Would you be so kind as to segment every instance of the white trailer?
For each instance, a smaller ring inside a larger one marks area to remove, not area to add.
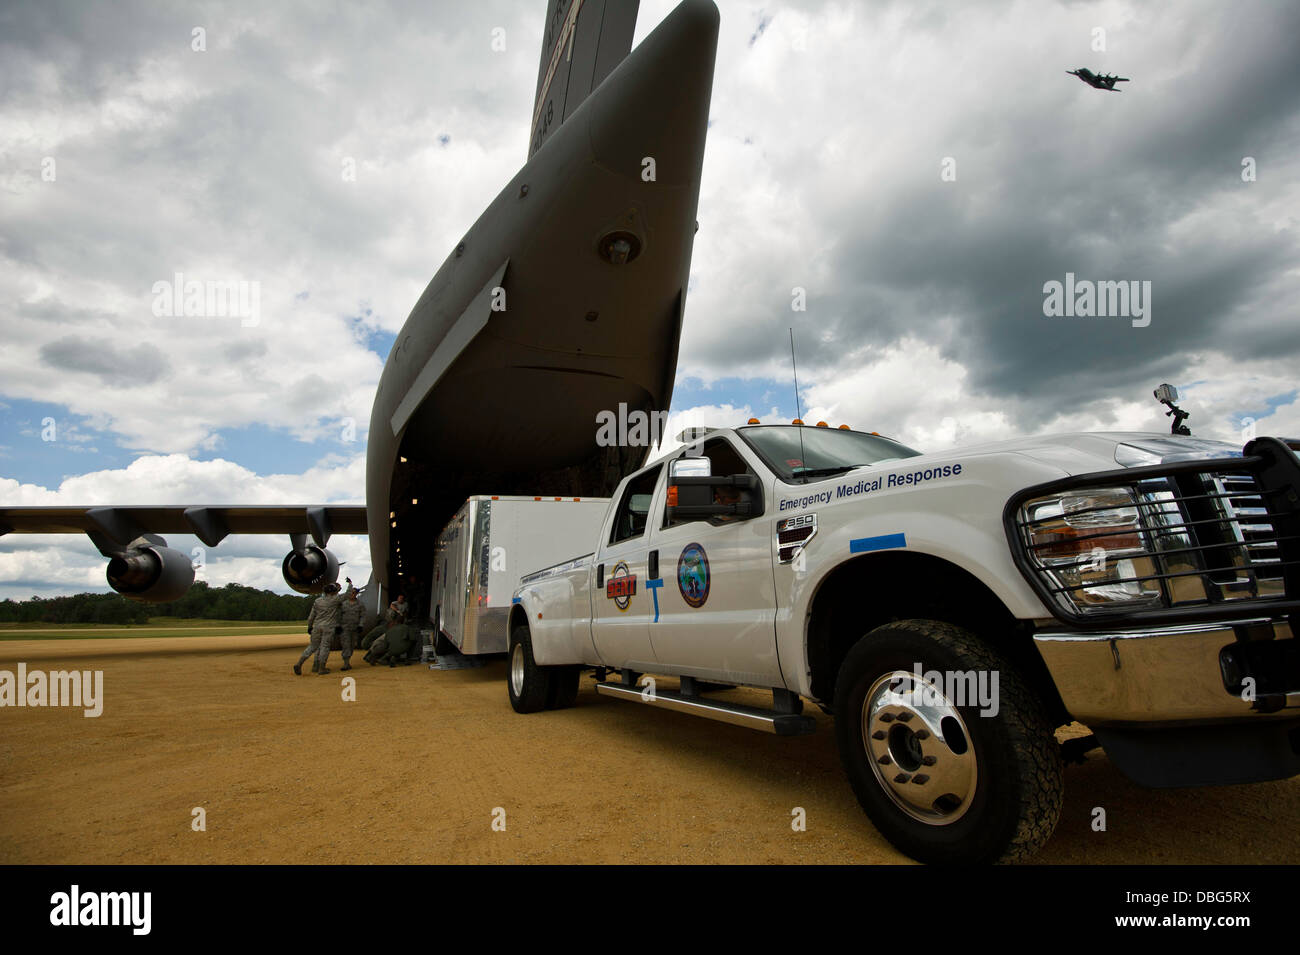
[[[513,595],[524,575],[590,551],[609,504],[609,498],[538,497],[481,495],[470,497],[436,537],[429,617],[433,621],[438,652],[448,652],[451,646],[465,654],[505,653],[508,648],[507,621]]]

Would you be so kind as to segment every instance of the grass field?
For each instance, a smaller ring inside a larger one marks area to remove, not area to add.
[[[130,637],[192,637],[235,636],[253,634],[285,634],[305,632],[305,621],[229,621],[164,617],[156,617],[142,625],[0,623],[0,641],[80,639],[110,639]]]

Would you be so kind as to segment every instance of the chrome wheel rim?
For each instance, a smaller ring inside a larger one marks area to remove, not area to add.
[[[524,649],[522,643],[516,643],[512,651],[510,676],[512,691],[517,698],[522,695],[524,685],[525,671]]]
[[[910,817],[927,825],[946,826],[962,818],[970,807],[978,780],[978,767],[970,735],[959,710],[944,693],[942,688],[921,680],[915,672],[897,670],[881,676],[868,689],[861,712],[862,740],[878,783],[895,804]]]

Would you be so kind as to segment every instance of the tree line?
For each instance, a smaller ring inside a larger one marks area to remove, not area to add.
[[[290,621],[305,620],[315,597],[278,594],[232,583],[216,589],[203,581],[196,581],[179,600],[169,603],[149,604],[131,600],[115,593],[104,594],[86,593],[48,598],[33,596],[30,600],[16,601],[9,599],[0,602],[0,622],[46,623],[143,624],[155,616],[202,619],[264,621]]]

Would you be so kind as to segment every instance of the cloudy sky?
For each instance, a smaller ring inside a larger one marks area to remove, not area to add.
[[[723,424],[794,417],[787,329],[795,328],[804,416],[890,434],[920,449],[1062,429],[1168,429],[1150,390],[1164,380],[1180,387],[1194,433],[1237,440],[1248,417],[1261,433],[1300,435],[1300,212],[1300,5],[1266,2],[721,2],[721,33],[691,281],[673,411],[677,421]],[[412,3],[6,4],[0,21],[0,504],[362,502],[366,432],[374,389],[396,331],[455,242],[525,160],[545,0]],[[83,538],[0,538],[0,598],[105,589],[102,559]],[[1149,320],[1044,316],[1045,282],[1076,280],[1150,282]],[[156,284],[187,280],[257,283],[257,319],[184,317],[157,307]],[[236,537],[211,554],[203,578],[279,589],[285,540]],[[1063,71],[1083,66],[1132,78],[1120,95],[1093,90]],[[370,570],[364,539],[336,538],[335,549],[361,579]],[[669,0],[642,0],[637,42],[673,8]],[[807,310],[793,310],[794,289],[804,289]]]

